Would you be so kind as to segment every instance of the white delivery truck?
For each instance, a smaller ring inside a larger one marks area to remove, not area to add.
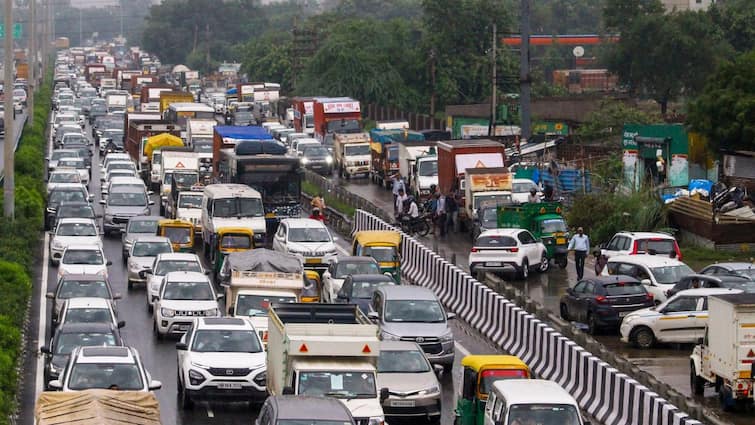
[[[337,133],[333,134],[333,145],[335,160],[335,166],[340,176],[349,179],[352,175],[365,174],[369,174],[370,170],[371,155],[369,134],[361,132],[359,133]]]
[[[210,180],[213,170],[212,166],[213,156],[213,128],[217,125],[217,121],[213,119],[201,119],[187,118],[187,130],[186,134],[187,140],[187,144],[199,155],[199,163],[200,179],[203,183]]]
[[[467,168],[465,171],[465,177],[463,185],[466,202],[464,208],[464,221],[469,220],[473,221],[477,216],[478,209],[482,207],[491,208],[502,205],[507,205],[512,203],[512,175],[508,169],[504,167],[496,167],[492,168]]]
[[[690,377],[692,392],[702,396],[705,386],[714,387],[719,396],[722,407],[727,410],[739,405],[743,406],[753,403],[755,396],[755,294],[745,293],[743,294],[732,294],[712,295],[708,297],[708,319],[705,335],[694,348],[690,363],[691,370]]]
[[[380,344],[378,337],[378,329],[356,305],[344,304],[298,304],[273,304],[269,311],[267,358],[267,390],[270,395],[292,394],[304,396],[325,396],[337,398],[345,404],[358,424],[380,425],[384,423],[384,416],[381,404],[388,396],[388,388],[377,389],[376,364],[379,356]]]
[[[399,168],[399,172],[404,181],[408,183],[409,192],[419,199],[427,199],[430,195],[430,189],[433,185],[437,186],[438,182],[438,175],[436,142],[430,141],[402,141],[398,143]]]
[[[266,221],[261,194],[247,185],[241,184],[212,184],[205,187],[202,202],[202,236],[205,253],[210,253],[219,229],[226,227],[246,228],[252,230],[255,246],[264,246],[266,242]]]
[[[199,183],[199,177],[198,173],[199,165],[199,161],[197,153],[191,151],[184,147],[165,147],[161,149],[160,186],[161,201],[160,206],[160,215],[165,216],[169,199],[174,181],[176,188],[180,191],[189,191]]]

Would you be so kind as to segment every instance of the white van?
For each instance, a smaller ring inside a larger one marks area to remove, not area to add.
[[[590,425],[582,418],[578,404],[570,394],[556,383],[548,380],[528,380],[514,379],[512,380],[500,380],[493,383],[485,408],[484,419],[484,425],[517,425],[540,424],[578,425]]]
[[[254,241],[256,246],[263,246],[266,241],[266,223],[261,194],[247,185],[239,184],[213,184],[205,187],[203,194],[201,216],[203,241],[207,253],[214,240],[214,236],[221,227],[241,227],[251,229],[254,233]]]

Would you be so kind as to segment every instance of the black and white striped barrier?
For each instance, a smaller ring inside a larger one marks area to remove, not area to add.
[[[572,394],[583,409],[604,425],[697,425],[701,424],[645,386],[596,357],[543,322],[495,292],[408,235],[402,234],[402,273],[414,284],[432,289],[447,308],[483,335],[499,345],[504,351],[522,358],[538,377],[555,381]],[[364,230],[399,230],[373,215],[362,210],[356,210],[353,232]]]

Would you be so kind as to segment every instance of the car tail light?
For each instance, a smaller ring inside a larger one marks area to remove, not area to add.
[[[636,239],[633,243],[633,248],[631,253],[629,254],[638,254],[639,248],[639,243]]]
[[[263,334],[262,339],[264,343],[265,341],[265,344],[268,340],[268,331],[264,331]]]
[[[472,247],[471,250],[472,253],[475,253],[479,251],[479,249],[475,247]]]
[[[677,243],[675,241],[674,243],[674,249],[676,253],[677,257],[677,260],[681,261],[682,259],[682,253]]]
[[[513,253],[517,253],[519,250],[519,248],[517,247],[512,247],[514,248],[509,248],[509,251]]]
[[[608,302],[607,298],[605,296],[601,295],[595,297],[595,301],[600,304],[604,304]]]
[[[653,294],[649,293],[647,293],[646,296],[646,300],[649,301],[653,301],[654,299],[654,298]]]

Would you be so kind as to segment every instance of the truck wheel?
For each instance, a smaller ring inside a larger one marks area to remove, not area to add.
[[[568,321],[570,321],[567,307],[564,303],[560,304],[560,316],[563,320]]]
[[[643,326],[631,332],[630,339],[637,347],[643,349],[648,349],[653,346],[655,337],[651,329],[647,327]]]
[[[695,365],[692,360],[690,363],[690,382],[692,393],[695,395],[703,396],[704,392],[704,387],[705,381],[697,375]]]

